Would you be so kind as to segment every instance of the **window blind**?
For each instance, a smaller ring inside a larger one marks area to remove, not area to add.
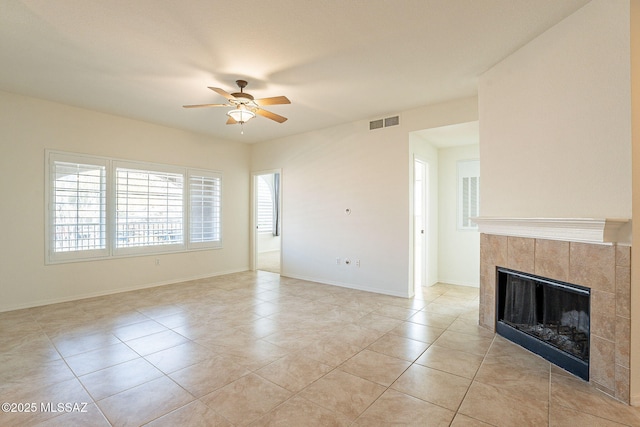
[[[50,240],[52,253],[97,250],[106,249],[106,222],[105,218],[106,196],[106,166],[59,161],[53,161],[50,170],[52,184],[50,199],[52,218],[52,223],[49,228],[51,235]]]
[[[273,220],[274,209],[273,196],[271,187],[263,175],[258,178],[258,195],[257,218],[258,233],[273,233],[273,229],[274,219]]]
[[[189,176],[190,208],[190,242],[194,243],[221,242],[221,178],[218,176],[205,176],[194,174]]]
[[[462,196],[463,200],[462,213],[462,228],[475,228],[475,224],[472,222],[471,218],[478,216],[478,204],[479,182],[478,177],[463,177],[463,187]]]
[[[182,174],[157,171],[120,168],[116,168],[116,248],[178,244],[183,244],[183,183],[184,179]]]
[[[122,160],[83,154],[56,152],[46,150],[46,219],[45,228],[46,262],[53,263],[159,253],[166,253],[222,247],[222,172],[167,165]]]
[[[473,222],[472,218],[479,216],[479,209],[480,173],[479,160],[458,161],[458,230],[477,230],[477,225]]]

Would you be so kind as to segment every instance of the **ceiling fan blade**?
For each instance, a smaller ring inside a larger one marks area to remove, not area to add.
[[[276,96],[278,97],[273,97],[258,99],[254,100],[255,103],[260,106],[272,105],[283,104],[289,104],[292,102],[285,96]]]
[[[234,117],[229,116],[229,117],[226,123],[228,125],[233,124],[237,124],[238,122],[234,119],[232,118]]]
[[[227,107],[232,106],[229,104],[201,104],[197,105],[183,105],[183,108],[197,108],[216,107]]]
[[[262,116],[270,119],[275,121],[279,123],[284,123],[287,119],[287,118],[271,112],[263,109],[257,108],[259,109],[255,109],[255,113]]]
[[[230,94],[224,90],[220,88],[211,87],[207,87],[210,89],[214,91],[228,100],[235,100],[235,97]]]

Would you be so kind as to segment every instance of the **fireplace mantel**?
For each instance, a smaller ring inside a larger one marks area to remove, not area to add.
[[[472,219],[479,227],[480,233],[499,235],[579,242],[598,244],[608,244],[631,245],[631,219],[562,218],[522,218],[500,217],[477,217]]]

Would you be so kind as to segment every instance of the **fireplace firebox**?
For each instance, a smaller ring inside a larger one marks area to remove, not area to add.
[[[533,275],[498,267],[497,271],[496,332],[502,336],[522,346],[579,377],[589,381],[590,305],[590,289]]]

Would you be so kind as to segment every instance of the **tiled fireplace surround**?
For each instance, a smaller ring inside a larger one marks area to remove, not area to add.
[[[503,267],[591,288],[590,365],[590,382],[606,393],[629,404],[630,324],[630,280],[631,246],[618,243],[588,243],[564,240],[553,240],[546,238],[522,237],[484,233],[480,225],[481,237],[480,324],[495,332],[496,290],[496,267]]]

